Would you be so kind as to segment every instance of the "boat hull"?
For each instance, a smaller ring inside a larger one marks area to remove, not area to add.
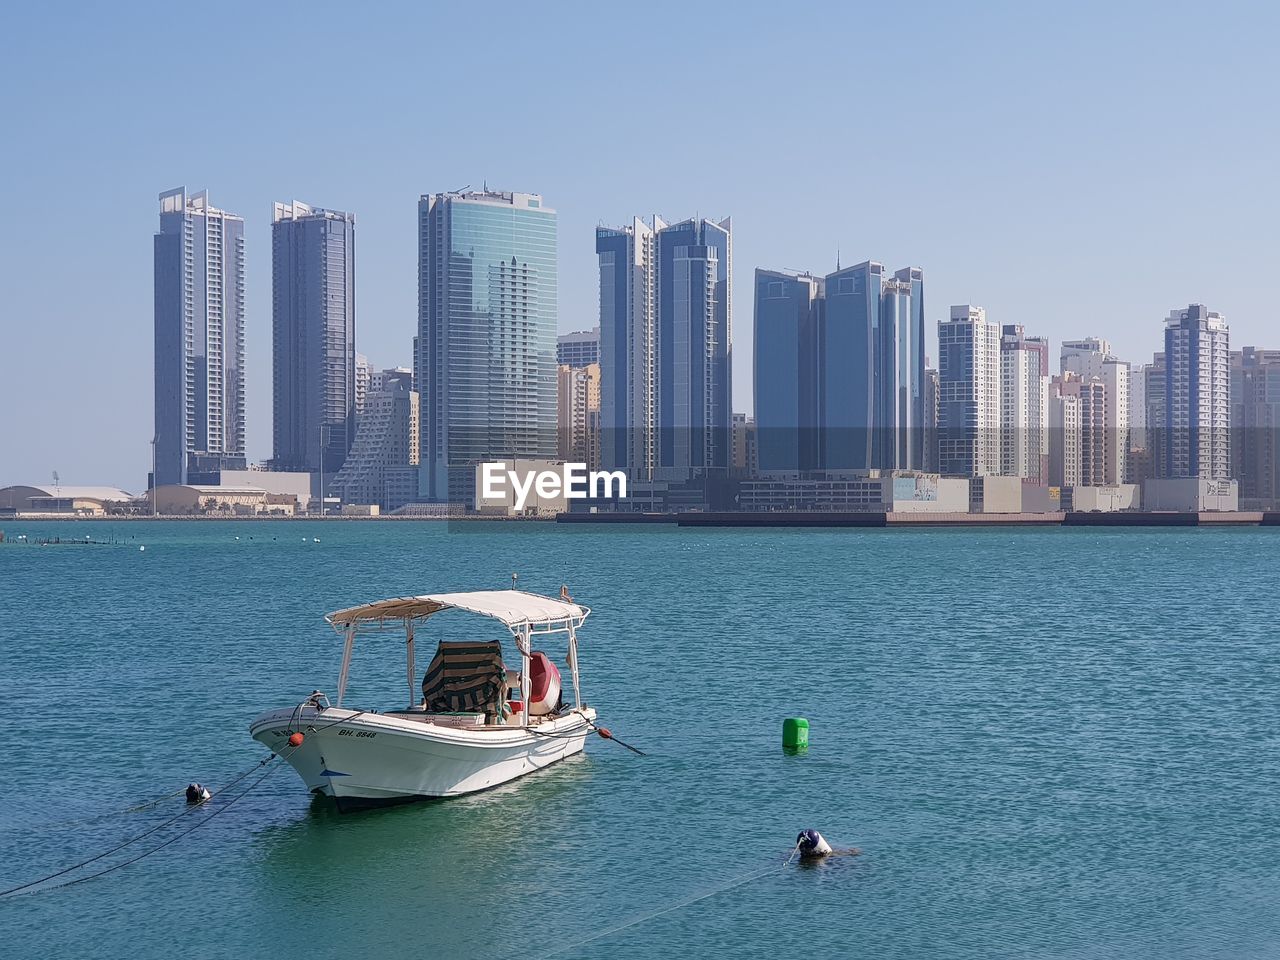
[[[596,712],[586,707],[538,725],[535,733],[521,726],[458,727],[402,717],[332,708],[316,709],[309,706],[302,710],[284,709],[264,713],[250,725],[250,736],[289,762],[311,792],[333,798],[341,811],[429,799],[458,796],[491,788],[544,768],[582,751]],[[301,746],[289,746],[289,735],[296,731],[305,735]]]

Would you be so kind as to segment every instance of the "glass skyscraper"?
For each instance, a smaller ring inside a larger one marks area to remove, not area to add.
[[[731,311],[732,249],[731,220],[713,221],[697,218],[670,225],[655,216],[649,226],[636,219],[630,227],[596,230],[600,275],[600,328],[602,466],[626,469],[634,476],[678,481],[728,470],[731,441]]]
[[[758,270],[756,290],[756,413],[761,470],[852,471],[871,469],[922,469],[924,465],[925,386],[923,271],[905,267],[889,277],[881,263],[869,261],[833,272],[822,280],[809,276]]]
[[[698,218],[667,226],[657,232],[655,250],[657,265],[657,298],[655,420],[657,426],[655,476],[677,480],[708,471],[728,471],[730,455],[732,410],[730,373],[732,253],[731,223],[728,218],[718,223]]]
[[[154,238],[154,359],[155,485],[195,482],[220,470],[245,468],[244,311],[244,225],[241,217],[209,206],[207,191],[189,196],[183,187],[160,194],[160,228]]]
[[[601,369],[601,465],[608,469],[625,469],[635,476],[648,477],[653,466],[655,275],[654,263],[655,229],[665,225],[655,217],[652,227],[635,218],[630,226],[618,228],[597,228],[595,237],[599,269],[600,318],[599,333],[599,361]]]
[[[815,470],[818,465],[817,409],[818,395],[818,341],[825,303],[822,279],[808,275],[757,269],[755,275],[754,358],[754,402],[759,470],[792,473]]]
[[[556,216],[539,195],[485,191],[422,196],[419,202],[419,315],[415,377],[421,396],[421,450],[420,497],[431,502],[472,503],[476,462],[515,458],[554,459],[556,455],[556,337],[557,331]]]
[[[355,287],[355,218],[352,214],[315,208],[297,201],[273,205],[273,467],[284,471],[323,472],[328,479],[337,474],[349,454],[354,439],[357,410]]]
[[[869,261],[834,272],[825,279],[826,307],[820,347],[822,390],[818,407],[822,441],[821,459],[823,469],[920,469],[923,463],[924,339],[923,273],[919,268],[903,268],[890,277],[880,263]]]

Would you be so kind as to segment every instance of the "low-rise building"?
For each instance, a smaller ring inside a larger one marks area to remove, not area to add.
[[[1075,512],[1113,512],[1139,509],[1141,503],[1140,490],[1138,484],[1119,484],[1114,485],[1080,486],[1072,487],[1069,493],[1070,509]]]
[[[1142,498],[1145,508],[1150,511],[1200,512],[1212,511],[1236,512],[1239,508],[1238,483],[1233,480],[1217,480],[1194,477],[1166,477],[1147,480],[1144,484]]]
[[[211,485],[172,484],[159,486],[154,492],[156,508],[160,514],[170,516],[226,515],[249,516],[273,512],[292,515],[296,500],[287,495],[271,494],[259,487]],[[278,501],[269,504],[268,498]]]
[[[100,516],[115,508],[123,508],[136,498],[132,495],[115,487],[97,486],[71,486],[59,485],[39,486],[15,485],[0,489],[0,510],[17,515],[34,514],[87,516]]]
[[[744,511],[757,512],[818,511],[919,513],[924,512],[963,513],[969,510],[969,481],[964,478],[944,478],[936,474],[911,471],[867,471],[807,476],[769,476],[741,481],[737,506]]]

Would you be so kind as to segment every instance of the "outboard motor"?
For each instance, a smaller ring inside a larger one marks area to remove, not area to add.
[[[832,847],[819,832],[813,829],[805,829],[800,832],[796,841],[797,846],[803,859],[824,857],[832,852]]]
[[[194,782],[189,784],[186,790],[186,802],[189,804],[198,804],[207,801],[211,796],[210,792],[203,785],[198,782]]]

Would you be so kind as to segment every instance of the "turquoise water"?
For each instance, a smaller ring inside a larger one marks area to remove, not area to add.
[[[1264,529],[711,531],[520,524],[163,522],[44,524],[5,521],[7,536],[115,536],[124,546],[0,547],[0,676],[4,753],[0,777],[0,888],[24,881],[105,849],[182,809],[179,799],[142,812],[62,826],[202,780],[215,788],[266,755],[246,734],[256,713],[335,686],[340,642],[320,618],[325,611],[392,594],[505,587],[513,570],[527,589],[554,594],[563,582],[594,611],[582,634],[583,693],[617,734],[650,752],[645,759],[593,738],[585,756],[482,795],[342,817],[312,803],[287,767],[188,837],[101,880],[0,900],[0,957],[424,957],[567,956],[1051,958],[1266,957],[1280,955],[1280,677],[1276,668],[1278,532]],[[371,638],[357,646],[349,702],[398,707],[405,697],[401,643]],[[802,826],[865,852],[815,867],[780,866]],[[494,636],[489,623],[452,614],[427,630],[428,639]],[[808,755],[783,755],[780,722],[788,714],[811,719]]]

